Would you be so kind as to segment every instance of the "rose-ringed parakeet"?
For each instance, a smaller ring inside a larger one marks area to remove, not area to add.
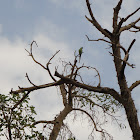
[[[79,64],[80,62],[81,56],[83,52],[83,48],[82,46],[79,50]]]

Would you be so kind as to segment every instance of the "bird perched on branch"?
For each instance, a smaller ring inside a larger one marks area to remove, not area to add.
[[[82,46],[79,50],[79,64],[80,62],[81,56],[83,52],[83,48]]]

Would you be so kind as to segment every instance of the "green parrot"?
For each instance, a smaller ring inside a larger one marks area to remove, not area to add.
[[[80,62],[81,56],[83,52],[83,48],[82,46],[79,50],[79,64]]]

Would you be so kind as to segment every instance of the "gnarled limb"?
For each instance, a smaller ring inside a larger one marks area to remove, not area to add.
[[[96,87],[84,84],[81,83],[73,80],[69,78],[62,75],[60,75],[56,70],[55,75],[56,76],[60,78],[61,78],[61,81],[62,79],[65,83],[69,84],[70,83],[76,86],[77,87],[79,87],[85,89],[89,91],[92,91],[101,93],[108,94],[115,98],[119,103],[122,103],[122,101],[121,97],[119,93],[113,89],[106,87]]]

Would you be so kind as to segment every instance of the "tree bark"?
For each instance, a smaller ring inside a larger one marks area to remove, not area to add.
[[[49,140],[56,140],[61,128],[63,124],[63,121],[66,117],[72,110],[72,107],[68,105],[66,106],[65,107],[62,112],[61,111],[57,118],[55,118],[56,123],[55,123],[52,131],[50,135]]]
[[[123,106],[124,106],[127,117],[127,119],[129,123],[130,127],[132,131],[134,140],[140,140],[140,128],[137,115],[137,111],[132,98],[130,92],[126,93],[129,94],[129,98],[127,99],[125,99],[124,103],[123,101]]]
[[[121,58],[120,48],[116,45],[112,45],[113,52],[114,56],[114,62],[116,70],[118,81],[119,86],[120,88],[122,100],[122,104],[123,104],[126,114],[129,125],[132,131],[134,140],[140,140],[140,128],[138,119],[137,112],[134,102],[131,95],[131,92],[128,87],[124,73],[121,73],[122,63],[120,59],[118,58]],[[113,40],[112,41],[113,43],[118,44],[119,44],[119,38],[115,36]],[[121,74],[123,75],[120,75]]]

